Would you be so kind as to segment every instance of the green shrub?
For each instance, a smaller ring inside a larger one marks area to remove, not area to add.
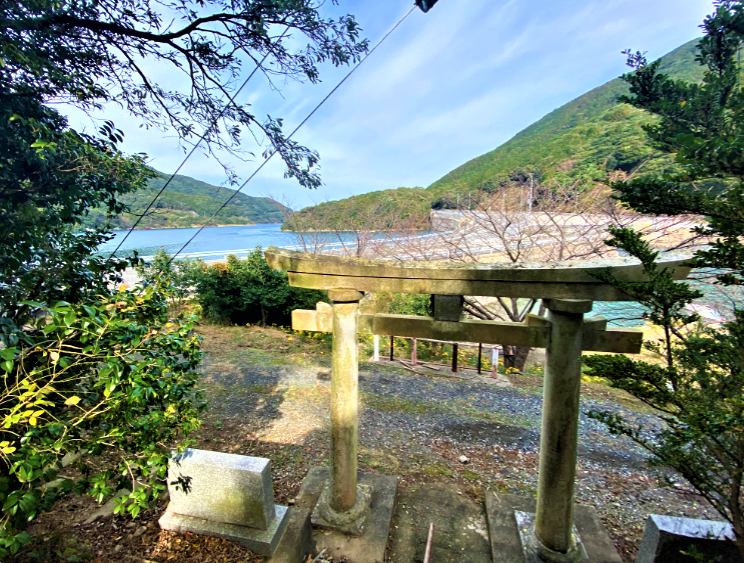
[[[22,530],[38,514],[51,508],[56,500],[72,490],[92,495],[99,503],[126,487],[131,493],[121,496],[116,511],[136,515],[164,490],[171,445],[199,426],[199,412],[205,407],[199,392],[193,389],[199,378],[199,339],[192,331],[195,318],[168,319],[169,286],[158,285],[103,294],[96,300],[78,304],[59,302],[50,306],[34,302],[24,302],[35,313],[22,332],[2,333],[0,352],[0,465],[0,557],[15,553],[29,538]],[[81,476],[57,478],[63,456],[73,453],[79,455],[73,464]],[[98,456],[107,458],[101,465]]]
[[[198,300],[201,305],[204,315],[214,319],[227,321],[236,324],[260,323],[264,326],[274,324],[283,326],[291,324],[291,311],[295,309],[315,309],[316,302],[327,301],[326,293],[322,291],[291,287],[286,272],[270,269],[259,246],[244,259],[240,259],[232,255],[228,257],[227,263],[218,263],[205,268],[197,277],[196,286]]]
[[[156,252],[151,262],[137,264],[135,269],[146,286],[152,286],[166,280],[170,282],[171,288],[168,300],[168,311],[171,316],[176,317],[186,312],[188,303],[192,297],[198,279],[207,266],[201,259],[193,260],[189,259],[173,261],[171,256],[161,247]]]
[[[396,293],[379,292],[374,294],[374,310],[378,313],[401,314],[406,315],[427,316],[431,316],[431,296],[427,294],[418,294]]]
[[[388,312],[392,314],[398,314],[422,316],[431,316],[431,296],[427,294],[409,294],[393,293]]]
[[[194,319],[169,318],[167,305],[175,294],[168,280],[154,280],[148,288],[120,289],[121,271],[137,259],[123,260],[97,252],[98,246],[112,237],[105,227],[80,231],[79,224],[92,206],[105,210],[109,218],[127,211],[118,198],[141,186],[150,175],[141,156],[127,157],[116,148],[122,135],[107,122],[95,138],[69,129],[63,116],[41,104],[40,95],[6,95],[0,103],[0,372],[0,560],[5,561],[30,540],[24,529],[39,515],[71,490],[103,501],[127,487],[132,493],[120,497],[116,510],[135,516],[164,490],[170,449],[198,425],[203,402],[194,388],[198,380],[199,339],[191,333]],[[68,454],[78,454],[73,467],[58,476],[63,457]]]

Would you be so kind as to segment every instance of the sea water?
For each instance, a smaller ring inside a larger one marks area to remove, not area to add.
[[[271,246],[287,247],[295,245],[293,234],[280,231],[280,224],[257,224],[259,225],[241,226],[209,227],[203,229],[198,235],[179,255],[185,257],[201,257],[208,260],[220,260],[231,254],[243,257],[257,246],[264,248]],[[172,255],[179,251],[182,247],[199,229],[196,228],[137,230],[131,232],[117,254],[121,256],[125,256],[136,250],[139,255],[146,259],[161,248]],[[98,248],[101,253],[111,253],[126,236],[127,231],[114,231],[114,238]]]

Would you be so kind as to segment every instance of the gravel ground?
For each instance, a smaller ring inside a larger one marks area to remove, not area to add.
[[[388,362],[360,364],[360,469],[400,475],[402,487],[425,481],[439,480],[459,483],[472,498],[482,501],[484,490],[534,495],[537,485],[538,448],[542,398],[537,377],[512,376],[513,388],[500,388],[484,377],[465,380],[446,378],[443,374],[417,375]],[[218,354],[212,354],[205,366],[208,393],[213,397],[211,414],[254,445],[247,451],[255,452],[256,444],[294,445],[311,454],[283,474],[284,465],[280,463],[277,494],[290,500],[296,492],[306,464],[324,463],[327,449],[330,395],[329,358],[316,356],[296,364],[289,356],[277,359],[274,350],[262,350],[247,346],[240,360],[221,361]],[[609,435],[604,426],[582,414],[592,408],[617,411],[651,429],[661,423],[652,413],[629,408],[627,400],[611,400],[616,391],[596,384],[584,385],[585,394],[606,397],[600,400],[584,397],[581,405],[579,455],[576,500],[596,507],[625,561],[633,561],[648,513],[718,519],[716,514],[679,476],[646,467],[644,452],[627,438]],[[464,464],[458,460],[464,454],[469,460]]]

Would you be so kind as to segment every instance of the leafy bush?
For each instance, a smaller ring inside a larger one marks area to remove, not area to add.
[[[217,42],[206,38],[198,23],[210,15],[201,2],[185,2],[173,7],[184,19],[175,52],[162,46],[173,30],[151,2],[62,3],[46,1],[2,3],[4,25],[0,38],[0,308],[0,560],[16,552],[28,538],[22,531],[29,521],[67,491],[88,492],[101,501],[121,487],[131,487],[128,510],[133,516],[162,489],[172,440],[196,428],[202,403],[194,388],[198,378],[199,340],[190,332],[195,318],[169,320],[167,304],[176,294],[167,276],[156,276],[148,287],[117,292],[123,268],[138,262],[103,256],[96,249],[112,236],[107,226],[128,209],[121,197],[145,186],[155,173],[145,166],[146,155],[126,156],[117,149],[123,134],[107,121],[96,136],[71,131],[64,116],[46,104],[66,102],[84,111],[102,109],[105,102],[118,102],[145,127],[173,128],[181,139],[192,137],[197,129],[209,131],[204,140],[209,147],[238,151],[242,132],[253,127],[265,134],[288,167],[287,174],[309,188],[321,184],[316,169],[318,154],[284,137],[279,118],[260,122],[243,107],[234,106],[229,110],[211,87],[239,71],[245,54],[254,61],[271,54],[265,65],[279,65],[281,74],[314,82],[320,78],[317,64],[327,59],[336,65],[355,63],[367,50],[367,41],[359,39],[359,28],[352,16],[330,19],[319,16],[316,3],[301,1],[242,2],[220,5],[220,20],[225,29],[215,30]],[[130,64],[133,58],[169,63],[188,72],[189,84],[176,91],[157,84],[157,75],[141,73]],[[287,49],[280,36],[269,38],[271,22],[286,21],[308,41]],[[64,454],[77,453],[81,478],[54,480]],[[95,229],[81,231],[80,227],[94,208],[106,216],[94,221]],[[137,28],[140,23],[150,31],[145,38]],[[126,499],[121,499],[117,511],[124,511]]]
[[[186,311],[187,304],[194,293],[197,282],[201,274],[206,268],[206,264],[200,259],[193,260],[189,259],[174,261],[171,256],[161,247],[156,252],[151,262],[138,264],[135,269],[145,285],[152,285],[160,283],[164,279],[170,280],[171,288],[168,300],[168,309],[171,316],[177,317]]]
[[[291,287],[286,272],[271,269],[266,262],[260,247],[256,247],[244,261],[230,254],[226,263],[218,263],[205,268],[196,281],[197,298],[205,315],[214,319],[223,320],[236,324],[261,323],[264,327],[268,324],[287,325],[291,324],[291,311],[295,309],[314,309],[317,302],[327,300],[326,293],[322,291]]]
[[[390,295],[389,313],[394,314],[398,314],[422,316],[431,316],[431,296],[427,294],[410,294],[394,293]]]
[[[175,294],[167,279],[154,280],[150,288],[118,291],[121,269],[136,261],[97,255],[96,248],[111,236],[104,226],[81,232],[78,225],[91,207],[105,209],[109,218],[126,210],[117,197],[142,185],[150,175],[141,157],[128,157],[116,149],[122,135],[108,123],[101,129],[101,138],[78,134],[67,127],[65,119],[31,95],[7,97],[0,106],[0,275],[0,560],[16,553],[29,538],[23,530],[40,512],[50,509],[56,500],[72,490],[93,495],[99,502],[126,487],[132,492],[120,499],[117,509],[135,515],[163,490],[169,452],[174,440],[196,428],[203,401],[193,390],[198,378],[199,340],[191,334],[194,319],[168,320],[167,301]],[[76,453],[80,478],[56,478],[64,455]]]
[[[163,491],[171,443],[179,436],[186,436],[199,425],[198,415],[204,405],[198,392],[193,391],[199,375],[195,370],[200,362],[199,338],[191,332],[196,318],[169,320],[167,314],[168,286],[152,286],[136,291],[120,290],[80,304],[60,302],[48,307],[40,303],[25,302],[36,318],[21,334],[3,334],[5,345],[0,351],[0,370],[4,385],[0,391],[0,464],[5,470],[0,480],[1,523],[0,534],[0,555],[15,553],[28,538],[22,531],[29,520],[50,507],[62,495],[70,491],[86,492],[101,502],[124,487],[132,492],[120,498],[117,513],[126,510],[134,517]],[[63,456],[77,453],[74,465],[83,477],[56,479]],[[91,456],[107,456],[104,470]]]

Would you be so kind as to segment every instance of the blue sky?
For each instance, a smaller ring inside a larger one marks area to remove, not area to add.
[[[441,0],[427,15],[417,9],[360,68],[296,136],[298,141],[320,152],[323,187],[312,192],[285,178],[280,161],[272,162],[243,190],[245,194],[285,196],[297,207],[371,191],[404,186],[427,186],[467,160],[492,150],[541,117],[587,91],[624,73],[623,48],[646,51],[653,59],[700,35],[699,24],[712,9],[710,0]],[[292,130],[348,70],[323,67],[322,84],[279,83],[279,93],[257,75],[242,94],[257,116],[284,117],[286,131]],[[152,166],[164,172],[173,172],[184,157],[174,136],[142,129],[117,108],[105,112],[126,133],[125,151],[148,153]],[[337,8],[327,1],[324,9],[354,14],[373,45],[411,8],[408,0],[341,0]],[[225,176],[220,165],[202,156],[194,156],[181,172],[216,185],[224,182]],[[243,179],[252,173],[258,162],[232,162]],[[72,111],[71,126],[91,128],[91,121]]]

